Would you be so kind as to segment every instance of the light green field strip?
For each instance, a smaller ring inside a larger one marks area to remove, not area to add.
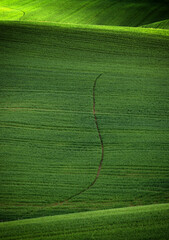
[[[169,29],[169,21],[168,19],[166,20],[157,22],[150,24],[144,25],[141,27],[148,28],[156,28],[165,29]]]
[[[168,219],[169,209],[169,204],[161,204],[157,205],[154,205],[135,207],[97,211],[64,215],[60,216],[46,217],[34,219],[14,221],[12,222],[0,223],[0,236],[2,240],[16,239],[17,240],[40,240],[50,240],[55,239],[60,240],[64,239],[69,240],[87,240],[85,239],[109,240],[113,239],[120,240],[124,239],[129,240],[133,239],[134,240],[150,239],[157,240],[168,240],[169,234],[169,223]]]
[[[0,6],[0,20],[10,20],[8,19],[13,20],[17,21],[15,20],[20,20],[23,15],[23,12],[19,10],[6,7],[4,7]]]
[[[167,19],[169,14],[169,4],[165,1],[141,0],[130,1],[132,0],[120,0],[122,1],[114,0],[86,0],[82,1],[76,0],[45,0],[34,0],[29,1],[25,0],[20,1],[18,0],[1,0],[0,6],[10,8],[22,10],[25,14],[21,20],[44,21],[51,21],[63,23],[88,24],[103,25],[138,26],[148,24],[153,22]],[[13,15],[8,15],[8,20],[14,20]],[[0,12],[1,20],[3,17],[3,12]]]
[[[107,30],[90,30],[83,28],[63,26],[53,26],[6,22],[1,22],[0,48],[4,50],[0,52],[1,102],[0,108],[1,134],[1,148],[0,157],[1,181],[0,208],[2,220],[9,220],[92,210],[168,202],[168,165],[169,143],[168,139],[169,127],[168,117],[169,67],[169,37],[161,34],[147,34],[129,31]],[[101,151],[93,115],[93,98],[92,94],[93,80],[103,71],[102,79],[98,80],[96,92],[96,111],[99,126],[105,148],[105,157],[102,170],[96,183],[90,190],[67,203],[50,207],[53,203],[58,203],[82,190],[91,183],[96,175],[100,159]],[[163,32],[163,30],[153,30],[152,31]]]

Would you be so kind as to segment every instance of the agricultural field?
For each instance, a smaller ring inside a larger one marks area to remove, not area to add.
[[[151,239],[155,240],[162,239],[167,239],[169,232],[169,225],[166,220],[167,220],[169,211],[169,204],[160,204],[156,205],[146,206],[104,210],[94,211],[63,215],[25,220],[20,220],[20,224],[16,221],[2,223],[0,226],[0,233],[1,239],[11,239],[15,240],[24,239],[32,239],[36,240],[43,239],[48,239],[50,240],[55,239],[61,240],[65,239],[72,240],[84,239],[82,240],[91,239],[106,240],[115,239],[120,240],[124,239],[128,240],[133,239]]]
[[[45,0],[36,0],[32,1],[24,0],[21,1],[17,0],[0,0],[0,19],[5,20],[36,21],[49,21],[63,23],[86,24],[104,25],[129,26],[139,26],[159,21],[165,20],[169,18],[169,5],[168,0],[101,0],[85,0],[81,1],[77,0]]]
[[[167,2],[138,1],[80,1],[74,0],[64,1],[29,1],[0,1],[0,139],[0,219],[1,239],[104,239],[130,239],[168,239],[169,181],[169,78],[169,40],[168,19],[169,7]]]
[[[150,24],[144,25],[141,27],[148,28],[156,28],[165,29],[169,29],[169,21],[167,18],[167,20],[156,22]]]

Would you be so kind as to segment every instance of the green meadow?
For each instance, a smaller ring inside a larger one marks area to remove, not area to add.
[[[169,35],[168,25],[169,7],[167,1],[109,1],[82,1],[73,0],[65,1],[33,1],[1,0],[0,5],[0,151],[0,219],[1,239],[143,239],[156,239],[167,240],[169,236],[168,206],[169,200],[169,165],[168,161],[169,151]],[[93,84],[97,80],[95,90]]]
[[[153,23],[145,25],[144,25],[141,27],[148,28],[156,28],[165,29],[169,29],[169,20],[168,19],[166,20],[160,21]]]
[[[85,0],[81,1],[77,0],[34,0],[21,0],[23,1],[15,0],[1,0],[0,7],[0,19],[30,21],[49,21],[63,23],[85,24],[106,25],[135,26],[139,26],[155,22],[165,20],[169,18],[169,5],[168,0],[111,0]]]
[[[151,239],[156,240],[168,238],[169,230],[169,225],[167,221],[169,210],[169,204],[163,204],[155,205],[156,204],[146,206],[115,209],[103,210],[71,214],[39,218],[24,220],[16,221],[1,223],[0,226],[0,233],[1,239],[11,239],[15,240],[24,239],[31,239],[35,240],[44,239],[52,240],[53,239],[61,240],[65,239],[72,240],[85,239],[111,240],[115,239],[120,240],[124,239],[128,240],[132,239],[136,239],[140,240],[145,239]]]

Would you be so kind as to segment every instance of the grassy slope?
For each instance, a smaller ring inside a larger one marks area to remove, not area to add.
[[[29,25],[25,23],[0,23],[0,46],[3,51],[0,52],[1,122],[1,199],[0,208],[2,220],[10,220],[83,211],[168,202],[168,132],[169,128],[168,119],[168,98],[169,84],[168,80],[169,46],[168,30],[99,27],[88,25],[58,25],[33,22]],[[2,239],[60,239],[104,239],[136,239],[168,239],[168,204],[75,214],[3,223],[0,224]],[[42,1],[0,1],[0,20],[55,21],[63,23],[73,23],[119,25],[137,26],[168,18],[168,5],[159,1],[118,1],[63,1]],[[104,73],[97,83],[96,94],[96,111],[105,149],[105,155],[100,177],[94,186],[86,192],[61,205],[54,205],[88,186],[95,176],[100,158],[101,150],[92,113],[92,89],[94,80],[100,73]]]
[[[150,24],[144,25],[141,27],[148,28],[156,28],[165,29],[169,29],[169,20],[167,20],[169,19],[157,22]]]
[[[0,45],[3,50],[0,57],[1,61],[1,169],[1,215],[3,220],[9,220],[71,212],[157,203],[168,202],[168,129],[168,97],[169,87],[168,76],[169,42],[167,30],[150,30],[155,34],[149,34],[147,29],[136,29],[131,31],[127,28],[106,28],[86,29],[81,27],[32,25],[7,22],[0,25],[1,30]],[[81,195],[62,205],[53,206],[47,205],[61,201],[76,193],[87,186],[95,177],[100,159],[101,150],[92,111],[92,89],[95,78],[101,73],[103,73],[96,86],[96,112],[105,148],[104,162],[99,179],[91,189]]]
[[[10,20],[8,19],[13,20],[20,20],[23,15],[22,11],[14,9],[7,7],[0,6],[0,20]]]
[[[86,239],[109,240],[113,239],[120,240],[124,239],[129,240],[133,239],[138,240],[146,240],[150,239],[157,240],[167,240],[169,235],[169,224],[167,220],[169,211],[169,204],[163,204],[159,205],[147,206],[117,209],[113,210],[95,211],[83,213],[70,214],[66,215],[25,220],[4,223],[0,223],[0,236],[2,240],[13,239],[32,240],[46,239],[50,240],[55,239],[59,240],[63,239],[72,240]]]
[[[76,0],[47,0],[49,1],[39,0],[30,1],[24,0],[21,1],[17,0],[1,0],[0,5],[2,7],[12,8],[10,17],[6,12],[4,8],[0,10],[0,19],[4,19],[7,14],[8,19],[14,20],[13,9],[21,10],[21,14],[26,13],[23,17],[18,19],[24,20],[43,21],[54,21],[64,23],[78,23],[89,24],[110,25],[133,26],[137,26],[146,24],[167,19],[169,14],[169,5],[167,1],[139,0],[132,1],[130,0],[123,0],[119,1],[115,0],[86,0],[82,1]],[[16,21],[18,18],[16,15]]]

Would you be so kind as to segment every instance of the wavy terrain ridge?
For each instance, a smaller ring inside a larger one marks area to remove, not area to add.
[[[0,237],[4,240],[11,239],[16,240],[20,239],[25,240],[27,239],[32,240],[46,239],[50,240],[54,239],[61,240],[65,239],[67,240],[90,239],[108,240],[113,239],[119,240],[126,239],[128,240],[133,239],[137,240],[144,239],[162,240],[163,239],[167,240],[169,233],[169,225],[167,219],[169,211],[169,204],[158,204],[153,205],[134,207],[104,210],[79,213],[56,216],[25,220],[14,221],[12,222],[0,223]],[[81,226],[78,229],[77,226]]]
[[[63,0],[53,0],[41,1],[37,0],[29,2],[25,0],[21,1],[15,0],[2,0],[0,3],[0,19],[16,20],[47,21],[52,21],[60,23],[88,24],[97,25],[130,26],[135,26],[135,27],[151,23],[168,19],[169,13],[169,5],[166,1],[160,2],[162,1],[143,0],[145,1],[138,0],[134,1],[128,0],[116,1],[118,0],[87,0],[83,1],[73,0],[74,1],[66,0],[63,5]],[[13,13],[14,10],[21,11],[22,16],[18,16]],[[10,12],[10,8],[11,10],[11,15]]]

